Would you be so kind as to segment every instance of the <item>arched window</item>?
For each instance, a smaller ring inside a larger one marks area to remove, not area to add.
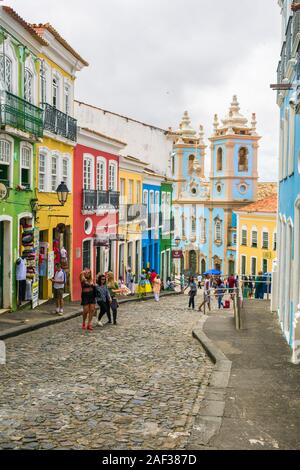
[[[247,246],[247,239],[248,233],[247,226],[243,226],[242,228],[241,235],[241,245],[246,246]]]
[[[222,224],[220,220],[218,219],[216,219],[215,224],[215,240],[218,244],[219,243],[222,241]]]
[[[12,167],[12,146],[10,142],[4,139],[0,139],[0,182],[6,185],[7,186],[9,186],[10,182],[10,171]]]
[[[258,244],[258,236],[257,229],[254,225],[254,227],[252,227],[251,236],[251,246],[257,248]]]
[[[27,68],[25,68],[24,83],[24,99],[29,102],[32,103],[33,103],[33,88],[34,90],[33,81],[33,75],[31,71]]]
[[[52,84],[52,103],[53,107],[58,108],[59,106],[59,81],[58,77],[53,77]]]
[[[58,185],[58,156],[56,155],[52,155],[51,158],[51,191],[55,193]]]
[[[3,85],[7,91],[12,92],[12,62],[10,58],[5,54],[0,54],[0,81]]]
[[[22,143],[21,146],[21,182],[20,180],[21,185],[29,189],[31,187],[32,165],[32,156],[33,152],[32,147],[27,144]]]
[[[100,191],[102,191],[106,190],[106,161],[100,157],[97,158],[96,178],[96,189]]]
[[[268,251],[269,247],[269,233],[267,228],[263,228],[262,233],[262,247],[263,249],[267,249]]]
[[[194,155],[190,155],[189,157],[188,168],[188,174],[191,175],[193,174],[194,168],[195,157]]]
[[[47,186],[46,188],[47,181],[46,177],[47,161],[47,155],[45,151],[41,151],[39,155],[39,161],[38,180],[38,185],[39,191],[43,191],[41,192],[47,191]]]
[[[94,189],[94,157],[87,154],[85,156],[84,154],[83,167],[83,189],[89,191]]]
[[[204,274],[206,271],[206,263],[205,259],[202,259],[201,262],[201,274]]]
[[[115,162],[110,162],[109,165],[109,188],[107,188],[111,191],[117,191],[117,166]]]
[[[223,151],[221,147],[219,147],[217,151],[217,171],[222,171],[223,167]]]
[[[241,172],[247,172],[248,170],[248,150],[246,147],[242,147],[239,149],[238,156],[238,171]]]

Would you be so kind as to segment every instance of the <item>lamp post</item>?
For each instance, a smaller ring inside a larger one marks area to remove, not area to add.
[[[57,188],[56,191],[57,196],[59,204],[50,204],[52,203],[46,204],[40,204],[38,203],[38,199],[32,199],[30,202],[32,210],[32,211],[36,213],[42,207],[61,207],[65,206],[66,203],[68,198],[69,191],[67,186],[64,181],[62,181]]]

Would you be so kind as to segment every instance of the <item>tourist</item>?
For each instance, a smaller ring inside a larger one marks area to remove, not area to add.
[[[202,276],[199,274],[197,278],[198,284],[198,289],[201,289]]]
[[[107,277],[107,286],[110,296],[111,300],[111,304],[107,307],[111,308],[113,315],[113,324],[117,326],[117,312],[119,305],[116,296],[121,293],[125,290],[123,288],[119,289],[117,284],[114,279],[114,275],[112,272],[108,272]],[[110,317],[109,319],[109,323],[111,323]],[[126,285],[125,288],[126,290]]]
[[[159,302],[159,298],[161,287],[161,282],[159,274],[158,276],[157,274],[153,281],[153,290],[155,301]]]
[[[102,318],[106,313],[110,324],[111,323],[110,306],[112,302],[112,300],[108,289],[106,283],[106,279],[105,275],[98,274],[97,279],[97,284],[95,288],[95,293],[97,302],[100,309],[100,311],[98,317],[98,326],[103,326],[102,319]]]
[[[220,279],[218,279],[216,290],[216,292],[218,303],[218,308],[221,309],[221,307],[224,308],[223,299],[225,292],[225,286],[222,280]]]
[[[228,289],[230,293],[231,299],[235,298],[234,297],[235,289],[237,285],[236,279],[235,279],[234,275],[230,275],[228,278]]]
[[[56,301],[56,313],[61,316],[63,315],[63,304],[64,306],[63,298],[65,282],[65,274],[61,267],[61,263],[57,263],[56,266],[56,271],[54,276],[52,280],[53,284],[54,293],[54,297]]]
[[[191,307],[194,311],[195,307],[195,297],[197,294],[197,286],[194,280],[194,278],[195,277],[191,276],[189,278],[188,284],[184,290],[185,290],[188,288],[190,288],[188,295],[189,295],[189,304],[188,308],[190,309]]]
[[[157,274],[154,269],[152,269],[150,275],[150,280],[149,278],[152,287],[153,287],[153,283],[155,278],[156,278]]]
[[[83,330],[87,329],[89,331],[93,331],[92,323],[93,317],[95,313],[96,300],[95,293],[95,286],[92,279],[92,274],[90,268],[85,268],[83,272],[80,275],[80,279],[82,291],[81,297],[82,299],[81,305],[83,306],[83,319],[82,328]],[[86,320],[88,320],[88,324],[86,328]]]
[[[264,280],[263,273],[260,271],[255,279],[255,299],[264,299],[264,287],[265,283]]]
[[[130,295],[134,295],[135,291],[134,282],[134,275],[131,270],[131,268],[128,268],[126,275],[126,285],[127,287],[130,291]]]
[[[208,275],[205,276],[204,289],[204,294],[203,301],[199,307],[199,311],[202,312],[202,307],[206,305],[207,304],[210,312],[211,308],[211,283],[210,276]]]

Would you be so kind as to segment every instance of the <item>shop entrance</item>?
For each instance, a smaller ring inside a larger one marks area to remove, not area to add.
[[[53,242],[54,262],[54,266],[56,263],[60,263],[66,275],[66,279],[65,292],[70,294],[70,267],[69,263],[70,255],[71,242],[70,233],[70,226],[66,226],[61,222],[53,231]]]
[[[0,222],[0,308],[3,308],[3,263],[3,257],[4,233],[4,222]]]

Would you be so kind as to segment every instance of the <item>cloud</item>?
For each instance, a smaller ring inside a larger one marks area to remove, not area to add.
[[[277,174],[278,132],[279,115],[275,93],[270,90],[269,84],[276,81],[276,71],[280,50],[280,18],[279,9],[274,0],[151,0],[64,0],[25,0],[13,0],[5,2],[18,11],[26,20],[34,22],[50,22],[91,65],[79,74],[76,86],[77,99],[162,127],[177,127],[184,110],[188,108],[194,125],[204,124],[207,138],[212,131],[212,123],[214,112],[221,117],[226,113],[233,94],[238,94],[242,113],[250,117],[252,112],[257,112],[259,133],[262,137],[259,156],[259,172],[262,179],[275,179]]]

